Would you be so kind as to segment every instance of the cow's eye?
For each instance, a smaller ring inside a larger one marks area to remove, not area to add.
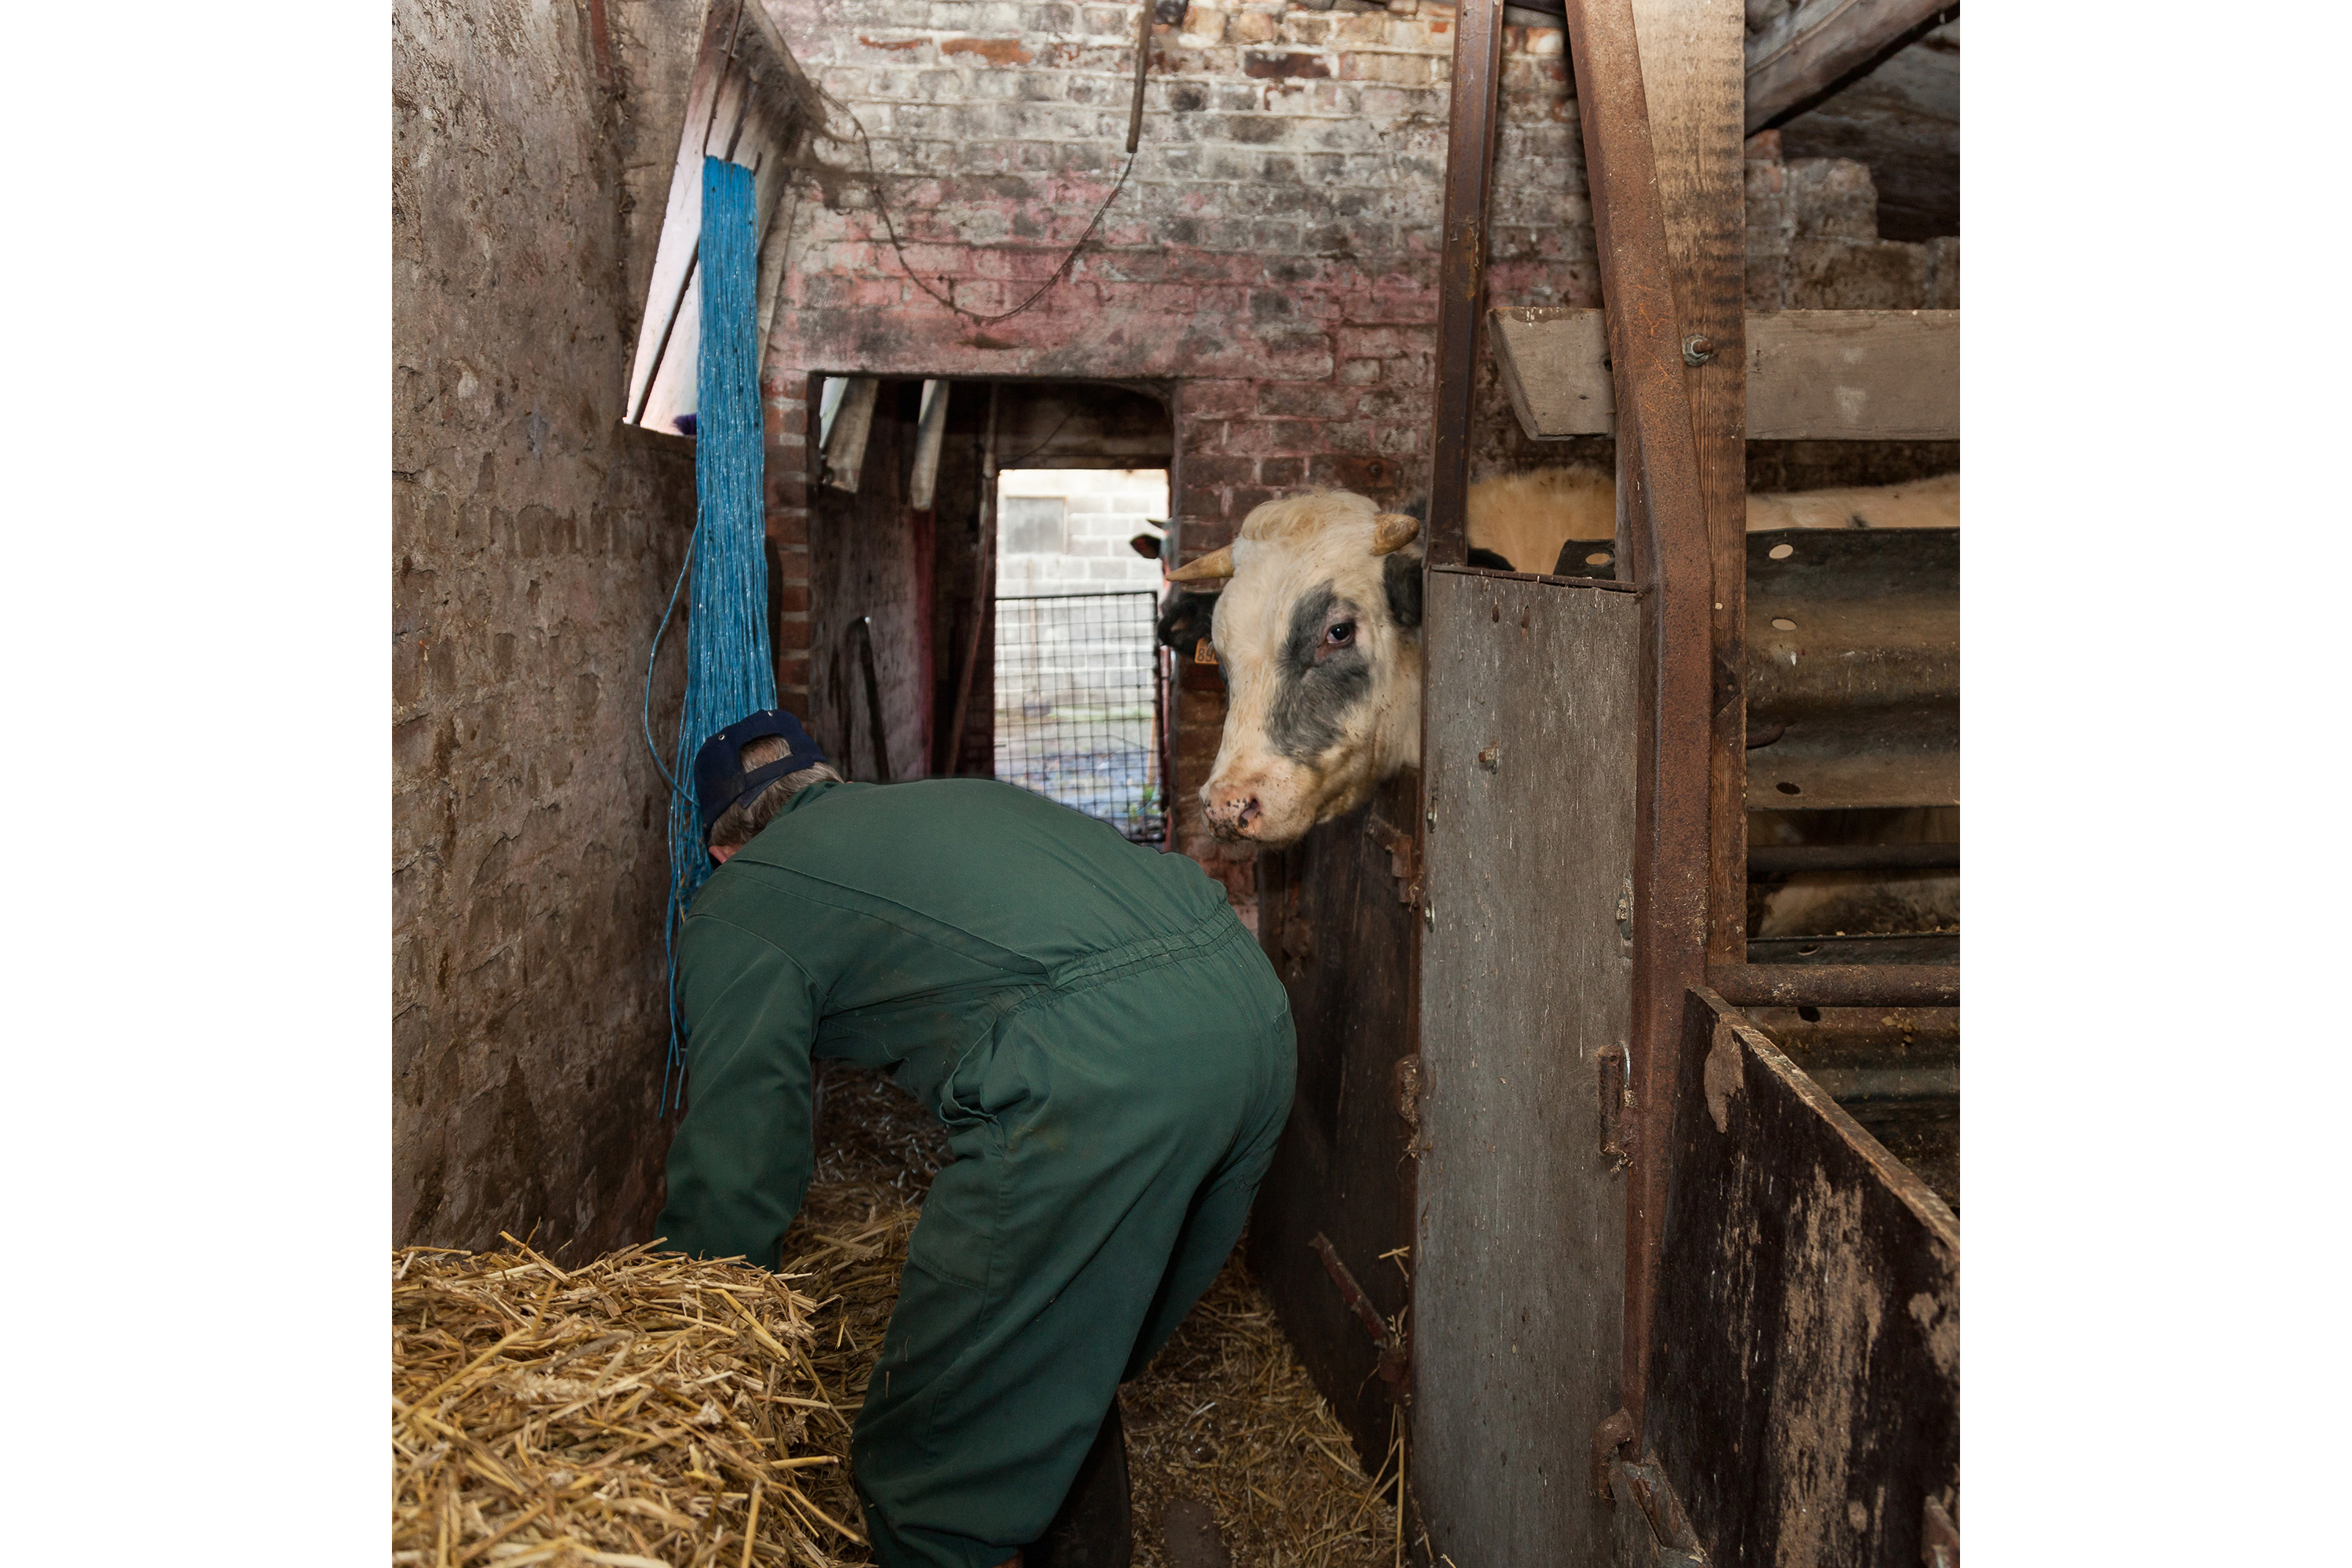
[[[1325,634],[1326,645],[1332,647],[1346,647],[1353,641],[1357,626],[1351,621],[1341,621],[1329,626]]]

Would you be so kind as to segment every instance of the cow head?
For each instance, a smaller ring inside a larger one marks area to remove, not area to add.
[[[1419,761],[1422,582],[1417,519],[1381,512],[1364,497],[1333,490],[1263,503],[1249,514],[1234,544],[1169,574],[1180,584],[1231,578],[1215,603],[1210,642],[1228,688],[1228,708],[1215,767],[1202,793],[1210,826],[1220,838],[1282,846],[1361,803],[1375,784]]]

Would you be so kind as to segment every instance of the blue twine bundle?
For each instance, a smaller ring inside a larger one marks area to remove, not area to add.
[[[683,1032],[677,994],[676,941],[688,906],[711,871],[690,778],[692,761],[709,737],[744,716],[777,705],[775,678],[769,635],[763,504],[763,426],[758,382],[756,216],[751,172],[733,163],[705,157],[699,249],[700,297],[696,464],[698,515],[687,558],[649,655],[644,721],[648,746],[670,787],[667,832],[671,876],[664,924],[671,1029],[664,1095],[675,1075],[683,1088]],[[665,763],[652,740],[649,710],[654,657],[690,575],[686,688],[672,763]]]

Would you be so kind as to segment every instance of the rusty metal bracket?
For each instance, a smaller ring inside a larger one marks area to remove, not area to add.
[[[1924,1568],[1960,1568],[1959,1531],[1944,1501],[1931,1496],[1924,1502],[1921,1556]]]
[[[1711,1561],[1697,1537],[1654,1450],[1639,1465],[1617,1458],[1610,1466],[1612,1497],[1622,1505],[1630,1503],[1637,1507],[1650,1536],[1648,1554],[1637,1561],[1661,1568],[1702,1568]]]
[[[1423,1058],[1417,1054],[1399,1058],[1392,1067],[1392,1084],[1396,1111],[1408,1126],[1409,1131],[1403,1155],[1408,1158],[1418,1158],[1433,1147],[1423,1129],[1419,1101],[1428,1094]]]
[[[1420,843],[1415,834],[1387,822],[1377,811],[1367,813],[1365,829],[1367,837],[1389,852],[1391,858],[1391,872],[1398,885],[1398,901],[1408,908],[1419,908],[1422,894]]]
[[[1958,965],[1875,963],[1872,964],[1755,964],[1709,965],[1706,983],[1727,1000],[1739,1006],[1954,1006],[1959,1005]]]
[[[1595,1495],[1613,1500],[1616,1495],[1612,1487],[1612,1467],[1618,1461],[1618,1450],[1632,1441],[1635,1434],[1633,1418],[1628,1411],[1621,1407],[1597,1425],[1591,1436],[1591,1481]]]
[[[1632,1106],[1629,1085],[1627,1052],[1622,1045],[1613,1045],[1601,1051],[1597,1067],[1602,1121],[1601,1152],[1612,1160],[1612,1168],[1622,1170],[1630,1163],[1633,1154],[1629,1121]]]
[[[1406,1396],[1405,1381],[1409,1367],[1408,1351],[1398,1336],[1391,1336],[1389,1327],[1326,1236],[1318,1230],[1309,1242],[1349,1308],[1374,1342],[1378,1352],[1375,1372],[1386,1385],[1391,1397],[1402,1404]]]

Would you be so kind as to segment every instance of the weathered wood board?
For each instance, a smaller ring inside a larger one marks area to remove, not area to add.
[[[1563,439],[1576,435],[1615,434],[1615,407],[1603,310],[1569,307],[1504,307],[1489,311],[1490,337],[1505,386],[1524,432],[1533,440]]]
[[[1392,1321],[1407,1304],[1405,1274],[1387,1254],[1412,1242],[1413,1163],[1406,1154],[1413,1129],[1399,1110],[1397,1063],[1416,1054],[1421,925],[1416,908],[1402,900],[1395,842],[1413,855],[1418,775],[1408,772],[1384,784],[1359,811],[1316,828],[1297,845],[1260,859],[1259,936],[1288,994],[1297,1041],[1297,1078],[1291,1118],[1252,1213],[1248,1259],[1318,1386],[1348,1426],[1368,1470],[1381,1465],[1391,1441],[1394,1405],[1388,1384],[1376,1375],[1378,1349],[1309,1245],[1322,1233],[1382,1317]]]
[[[1658,1330],[1651,1347],[1649,1442],[1712,1561],[1724,1563],[1807,1563],[1822,1568],[1918,1563],[1925,1502],[1953,1500],[1958,1482],[1958,1221],[1942,1201],[1730,1005],[1704,992],[1685,1048],[1686,1093],[1675,1131]]]
[[[1757,439],[1957,439],[1959,435],[1959,312],[1956,310],[1801,310],[1750,313],[1746,319],[1746,436]],[[1538,440],[1616,432],[1602,311],[1562,307],[1507,307],[1490,311],[1491,334],[1507,390],[1528,436]]]
[[[1627,1195],[1603,1100],[1622,1101],[1632,993],[1632,945],[1619,915],[1632,869],[1640,602],[1631,594],[1439,570],[1428,578],[1425,795],[1429,823],[1422,1007],[1422,1148],[1413,1268],[1412,1475],[1434,1547],[1463,1564],[1607,1562],[1615,1528],[1592,1483],[1591,1433],[1618,1405]]]
[[[1806,105],[1849,75],[1862,69],[1935,20],[1951,0],[1799,0],[1775,15],[1763,11],[1764,26],[1746,39],[1746,131],[1757,132]]]
[[[814,93],[762,5],[716,0],[708,6],[699,53],[689,85],[677,153],[631,368],[623,422],[677,435],[697,410],[699,321],[699,245],[703,159],[707,155],[740,163],[753,172],[756,227],[761,247],[760,320],[766,321],[781,274],[781,260],[768,247],[789,238],[771,224],[789,179],[786,160],[803,136]]]

